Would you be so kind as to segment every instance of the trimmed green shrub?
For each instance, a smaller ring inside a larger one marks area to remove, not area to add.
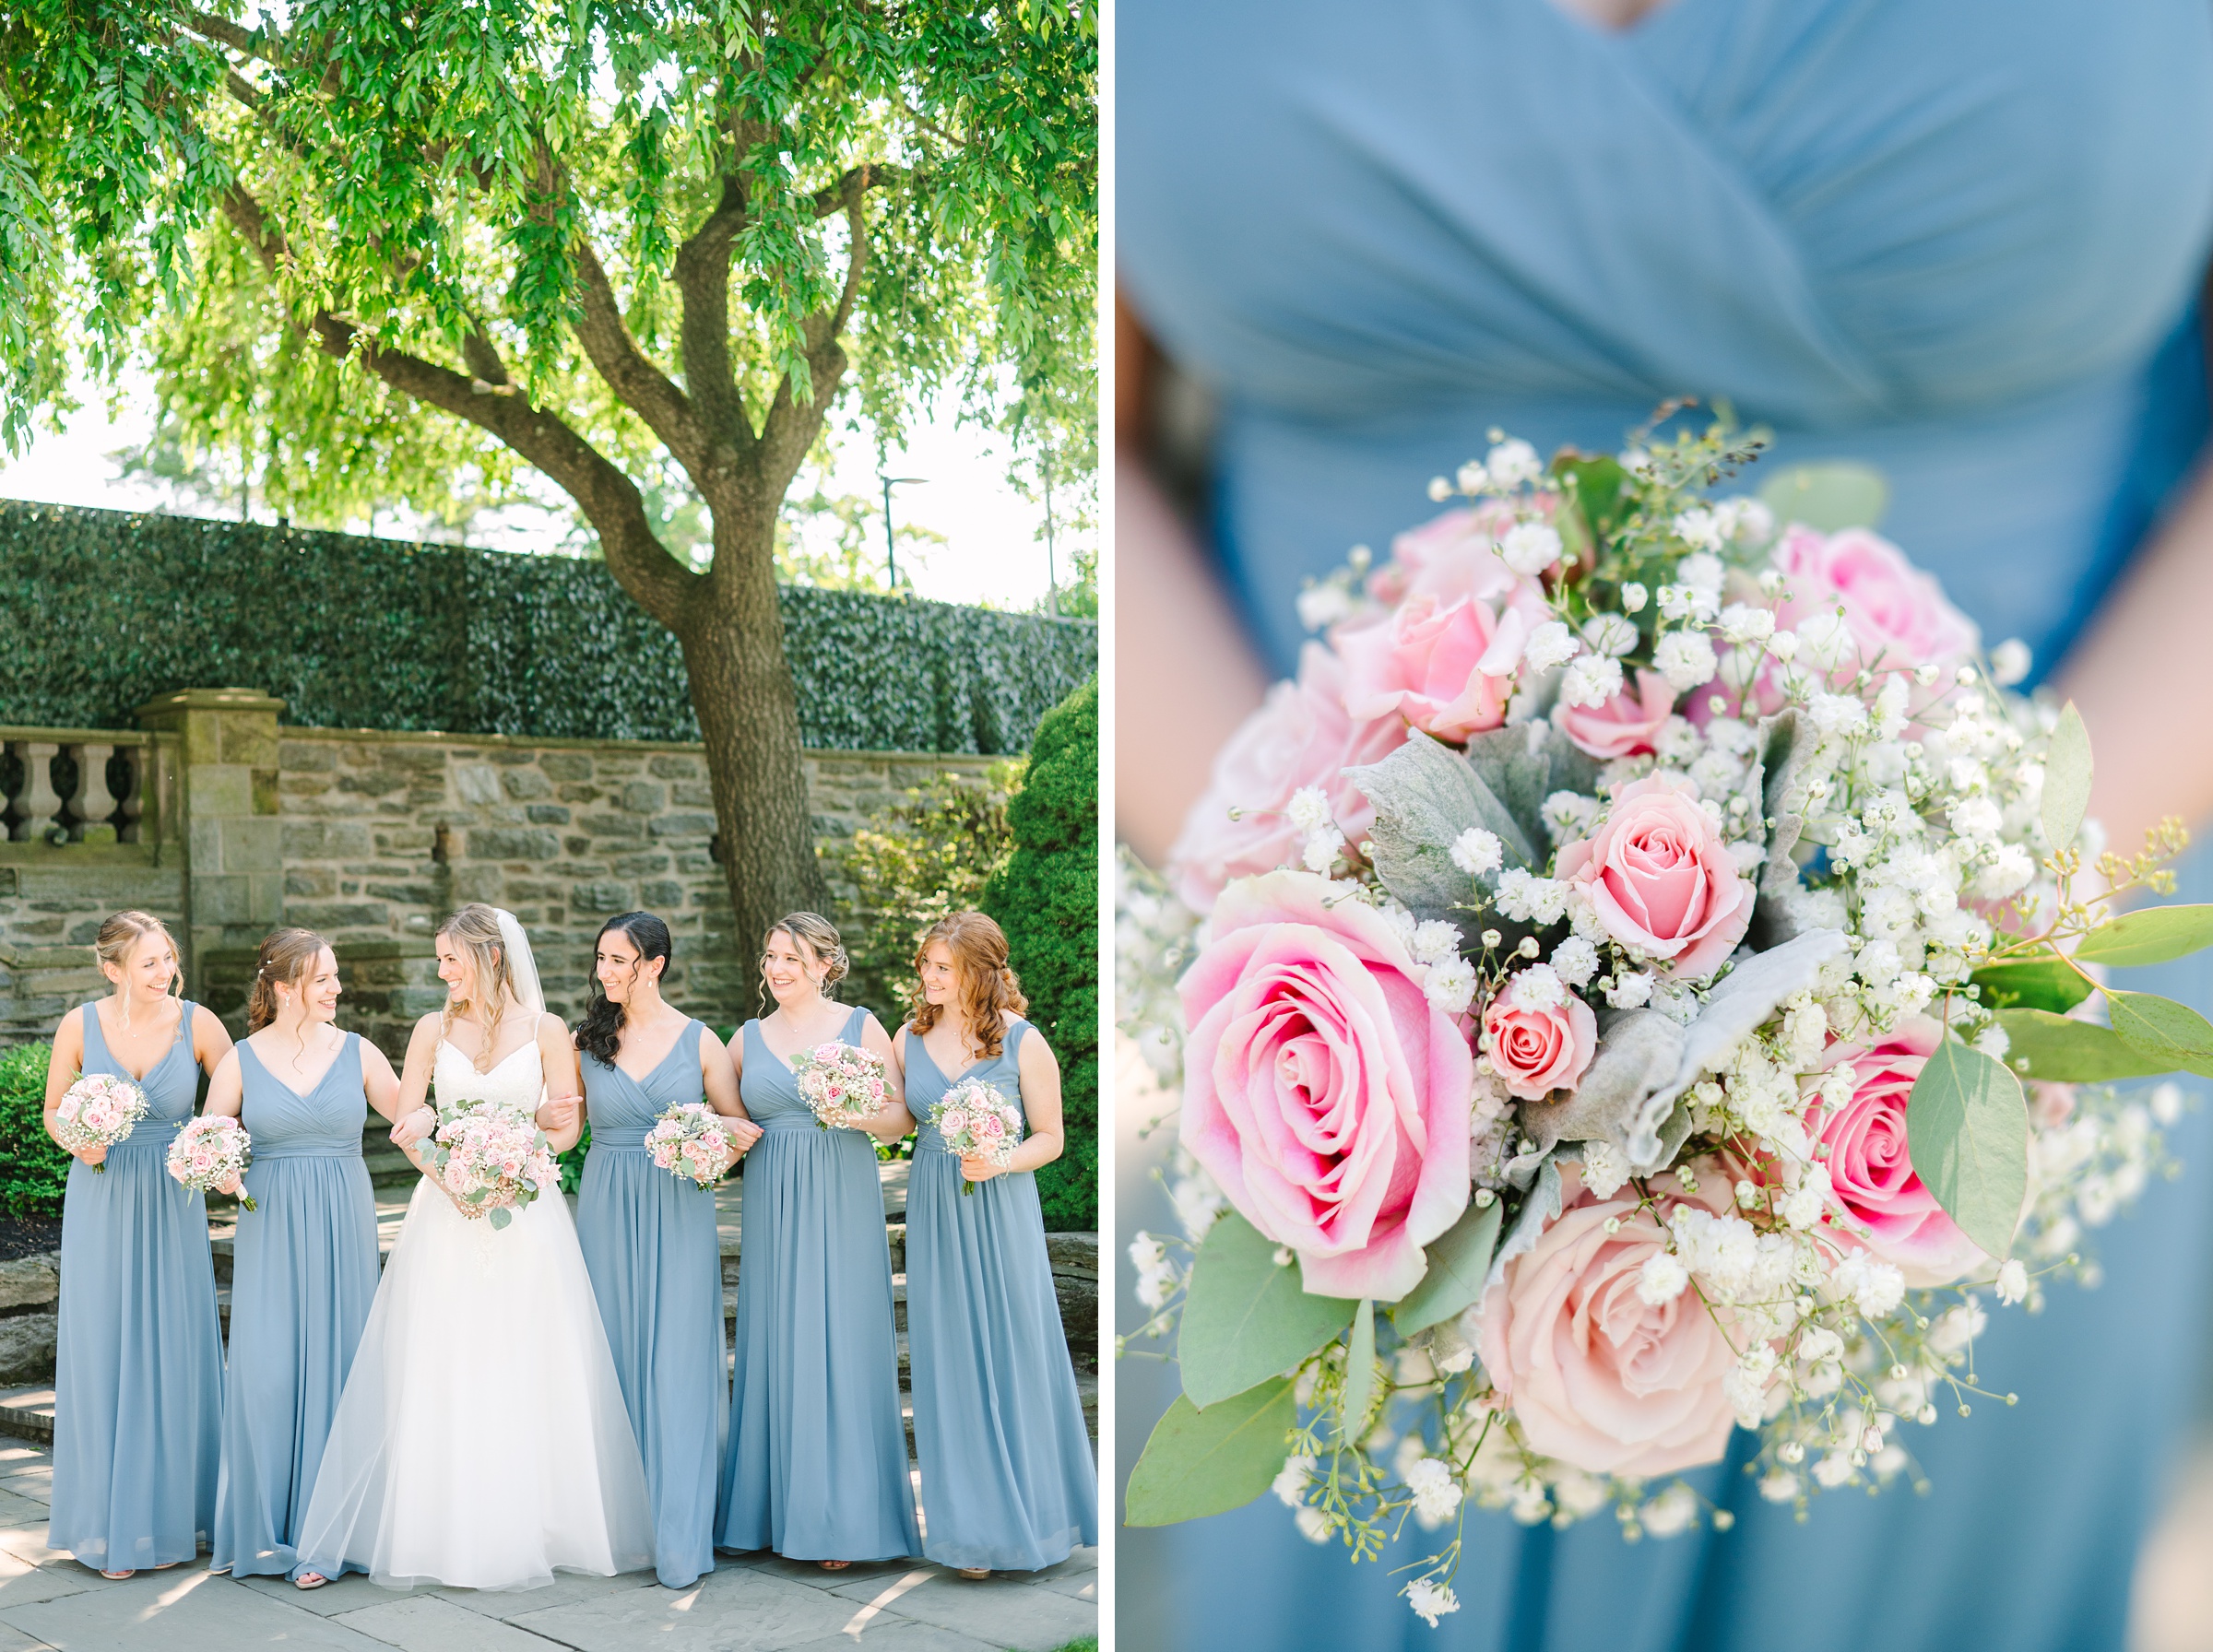
[[[1098,1221],[1099,949],[1098,697],[1095,678],[1046,714],[1038,728],[1023,789],[1008,806],[1015,848],[1003,868],[990,879],[981,904],[1009,936],[1012,962],[1030,1001],[1030,1017],[1049,1040],[1061,1069],[1067,1147],[1061,1158],[1037,1173],[1046,1225],[1051,1231],[1095,1231]]]
[[[42,1111],[50,1050],[43,1042],[18,1045],[0,1053],[0,1210],[11,1215],[60,1215],[72,1158],[44,1132]]]
[[[134,708],[177,688],[243,685],[285,699],[285,721],[302,726],[692,741],[698,737],[679,644],[623,593],[600,561],[395,542],[243,523],[0,502],[0,611],[48,636],[100,638],[100,647],[10,651],[0,658],[0,722],[65,726],[129,727]],[[782,590],[782,614],[805,744],[817,748],[1012,754],[1024,749],[1043,714],[1097,667],[1095,625],[796,585]]]

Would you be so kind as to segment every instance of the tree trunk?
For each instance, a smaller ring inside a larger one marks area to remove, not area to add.
[[[747,536],[742,525],[716,522],[716,571],[696,589],[679,630],[692,704],[704,743],[723,867],[735,916],[739,956],[755,956],[770,925],[795,910],[824,911],[828,889],[813,854],[795,686],[786,655],[774,572],[772,509],[763,533]],[[742,536],[760,537],[760,545],[730,543]]]

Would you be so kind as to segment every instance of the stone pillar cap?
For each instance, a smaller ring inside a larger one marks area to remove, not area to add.
[[[136,709],[134,714],[142,724],[157,716],[188,711],[266,711],[273,714],[281,714],[286,702],[255,689],[241,687],[183,689],[161,695]]]

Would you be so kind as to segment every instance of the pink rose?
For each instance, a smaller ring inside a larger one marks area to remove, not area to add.
[[[1659,733],[1674,710],[1675,693],[1663,676],[1642,667],[1636,672],[1637,692],[1633,697],[1626,687],[1600,707],[1557,705],[1553,721],[1577,748],[1603,761],[1654,752]]]
[[[1629,785],[1617,795],[1595,836],[1564,844],[1558,854],[1556,874],[1588,891],[1606,933],[1621,944],[1661,963],[1663,974],[1689,980],[1710,974],[1724,962],[1746,932],[1757,887],[1738,872],[1718,827],[1678,784],[1656,775]]]
[[[1269,871],[1295,858],[1297,835],[1284,811],[1293,795],[1303,786],[1318,785],[1329,798],[1338,827],[1355,843],[1373,821],[1372,805],[1341,771],[1379,761],[1406,740],[1405,723],[1395,715],[1361,723],[1348,716],[1343,706],[1345,667],[1329,649],[1310,642],[1303,651],[1297,680],[1279,683],[1217,755],[1208,790],[1192,809],[1168,858],[1180,899],[1196,911],[1206,912],[1231,879]]]
[[[1463,1210],[1470,1193],[1473,1055],[1456,1022],[1428,1003],[1405,945],[1375,908],[1342,898],[1326,878],[1294,871],[1233,883],[1213,912],[1214,938],[1179,983],[1189,1033],[1180,1138],[1239,1211],[1264,1234],[1299,1254],[1305,1288],[1312,1293],[1395,1301],[1420,1281],[1426,1265],[1421,1247],[1446,1231]]]
[[[1518,639],[1508,658],[1489,657],[1501,631],[1498,618],[1487,603],[1470,597],[1445,603],[1433,594],[1423,593],[1411,597],[1389,616],[1339,631],[1335,640],[1348,674],[1343,701],[1346,713],[1359,721],[1397,715],[1439,739],[1462,743],[1473,734],[1502,726],[1521,650]]]
[[[1371,597],[1394,607],[1411,597],[1426,592],[1448,603],[1465,596],[1493,602],[1525,584],[1496,550],[1497,538],[1516,525],[1514,508],[1495,500],[1473,508],[1457,508],[1393,538],[1391,560],[1368,577],[1367,593]]]
[[[1684,1198],[1670,1175],[1652,1179],[1654,1194],[1668,1190],[1658,1213],[1640,1208],[1633,1188],[1604,1201],[1589,1196],[1572,1165],[1563,1167],[1565,1207],[1530,1251],[1513,1259],[1483,1300],[1476,1346],[1485,1369],[1519,1420],[1533,1450],[1587,1471],[1644,1477],[1686,1469],[1722,1458],[1735,1416],[1722,1382],[1737,1359],[1725,1330],[1727,1310],[1712,1310],[1692,1288],[1654,1307],[1639,1296],[1640,1270],[1648,1258],[1664,1247],[1663,1217]],[[1718,1212],[1727,1208],[1728,1185],[1722,1176],[1701,1176],[1696,1201]]]
[[[996,1139],[1005,1133],[1005,1125],[1000,1117],[991,1114],[986,1114],[979,1121],[978,1127],[979,1134],[987,1139]]]
[[[1490,1041],[1486,1057],[1514,1096],[1539,1101],[1556,1090],[1574,1088],[1592,1060],[1596,1040],[1595,1017],[1590,1007],[1570,990],[1559,1005],[1543,1009],[1523,1002],[1520,975],[1485,1009],[1483,1027]]]
[[[1914,568],[1899,549],[1868,530],[1854,528],[1828,536],[1794,524],[1784,532],[1770,559],[1788,578],[1788,597],[1777,610],[1778,624],[1801,631],[1800,663],[1835,660],[1828,672],[1831,683],[1841,683],[1862,668],[1899,671],[1932,663],[1947,671],[1971,655],[1979,642],[1978,628],[1947,600],[1935,577]],[[1829,647],[1822,635],[1840,608],[1841,632]]]
[[[1874,1047],[1835,1043],[1825,1053],[1822,1070],[1849,1061],[1856,1076],[1854,1093],[1841,1108],[1831,1109],[1817,1099],[1808,1113],[1807,1126],[1828,1148],[1827,1162],[1842,1224],[1856,1239],[1865,1228],[1864,1244],[1874,1255],[1899,1267],[1911,1288],[1948,1284],[1984,1260],[1983,1254],[1955,1224],[1914,1172],[1909,1147],[1907,1111],[1911,1086],[1942,1036],[1942,1027],[1930,1017],[1911,1017]]]
[[[965,1112],[956,1109],[946,1114],[941,1120],[941,1133],[949,1136],[957,1136],[967,1128],[968,1119]]]

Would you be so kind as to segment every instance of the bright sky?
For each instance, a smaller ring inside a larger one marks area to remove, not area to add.
[[[1043,506],[1023,499],[1007,482],[1004,446],[988,431],[955,425],[948,407],[936,421],[916,421],[907,450],[885,466],[888,475],[929,478],[927,484],[898,487],[892,491],[894,520],[945,534],[948,543],[928,547],[918,567],[906,545],[901,547],[901,572],[921,596],[945,601],[1024,608],[1045,596],[1047,552],[1036,534],[1043,522]],[[122,480],[111,453],[145,442],[152,429],[151,392],[142,384],[131,385],[114,420],[108,418],[102,395],[84,394],[85,405],[61,435],[42,434],[25,456],[9,465],[0,454],[0,497],[124,510],[163,509],[167,502],[162,485],[146,479]],[[882,500],[874,449],[865,434],[846,434],[842,441],[829,490]],[[494,540],[502,549],[528,549],[552,543],[555,533],[525,527]],[[1071,541],[1063,531],[1056,545],[1059,576],[1066,581]],[[882,515],[873,523],[871,546],[882,567]]]

